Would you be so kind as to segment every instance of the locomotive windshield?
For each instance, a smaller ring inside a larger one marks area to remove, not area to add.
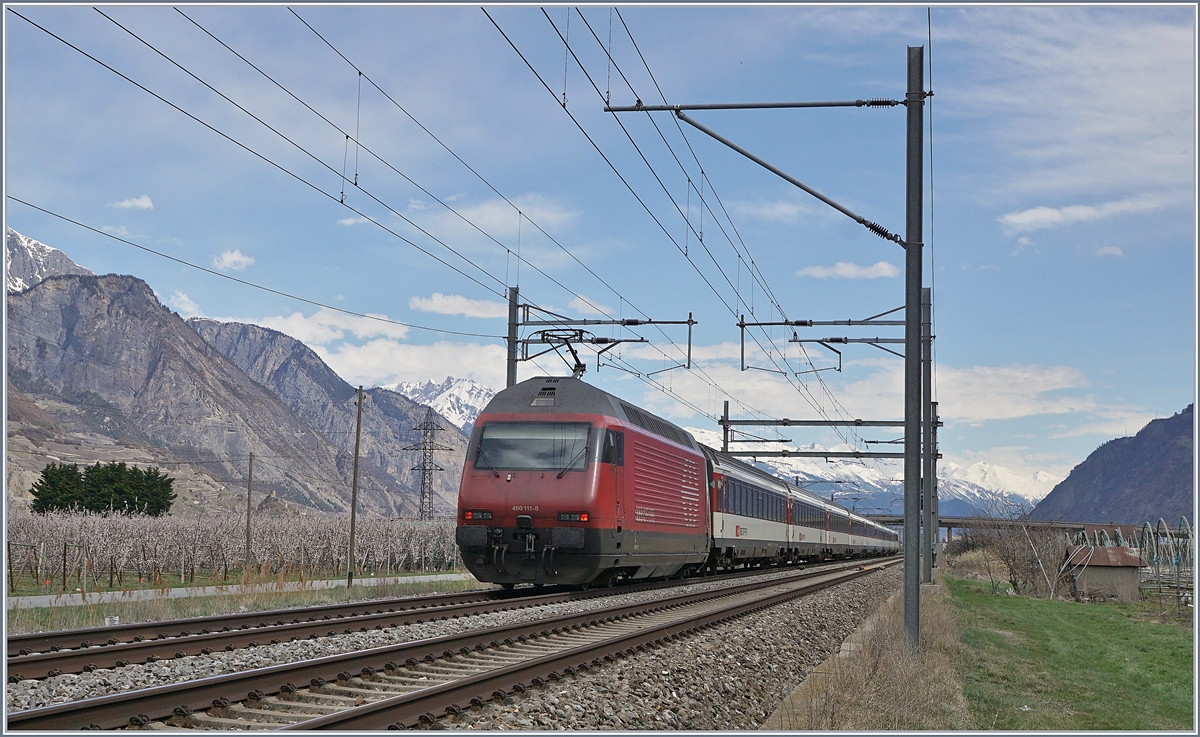
[[[474,463],[476,469],[515,470],[551,470],[557,473],[587,468],[590,454],[586,452],[591,425],[583,423],[524,422],[500,422],[484,424]]]

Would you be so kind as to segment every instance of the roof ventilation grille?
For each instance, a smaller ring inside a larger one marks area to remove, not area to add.
[[[689,448],[694,446],[686,433],[660,419],[644,411],[622,402],[620,404],[630,422],[647,431]]]
[[[557,387],[550,385],[548,381],[534,398],[531,405],[535,407],[554,406]]]

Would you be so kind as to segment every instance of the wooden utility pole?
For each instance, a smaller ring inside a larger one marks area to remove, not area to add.
[[[251,503],[252,491],[253,469],[253,453],[249,453],[249,463],[247,487],[247,512],[246,529],[245,562],[243,568],[243,573],[248,572],[251,559],[251,547],[252,543],[251,526],[251,515],[252,507]]]
[[[354,456],[352,480],[352,491],[350,517],[350,528],[349,537],[347,587],[351,586],[353,581],[355,562],[355,532],[358,466],[359,457],[363,395],[362,386],[360,385],[357,391],[357,413]]]

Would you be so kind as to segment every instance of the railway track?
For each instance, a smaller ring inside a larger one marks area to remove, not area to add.
[[[571,674],[744,614],[837,584],[898,561],[894,557],[874,565],[844,564],[820,571],[803,571],[768,581],[737,584],[715,591],[672,595],[663,599],[423,640],[8,714],[9,730],[144,727],[207,729],[359,729],[404,728],[431,723],[435,717]]]
[[[632,593],[678,585],[680,581],[657,581],[606,589],[581,591],[566,587],[509,590],[493,589],[291,609],[225,615],[11,636],[8,640],[7,670],[9,683],[130,665],[299,640],[386,629],[391,627],[587,599],[617,593]],[[709,581],[730,580],[763,573],[762,568],[705,578]]]

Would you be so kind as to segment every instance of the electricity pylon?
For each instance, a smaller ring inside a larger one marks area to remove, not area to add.
[[[449,451],[453,449],[436,444],[435,433],[444,430],[435,422],[433,409],[428,407],[424,421],[412,429],[421,431],[422,439],[419,444],[407,447],[403,450],[419,451],[421,455],[419,463],[410,470],[420,470],[421,478],[419,509],[419,519],[428,520],[433,518],[433,497],[432,480],[434,471],[444,471],[434,460],[434,452],[439,451]]]

